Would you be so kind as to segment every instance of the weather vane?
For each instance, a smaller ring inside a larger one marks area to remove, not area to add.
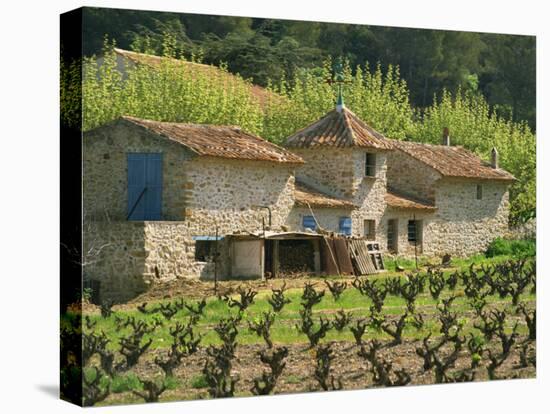
[[[337,84],[337,102],[336,100],[337,109],[340,110],[344,105],[342,92],[343,90],[343,86],[345,83],[349,83],[349,81],[345,81],[344,71],[343,68],[342,60],[339,56],[336,61],[333,67],[333,71],[334,75],[332,79],[327,80],[327,83],[332,84]]]

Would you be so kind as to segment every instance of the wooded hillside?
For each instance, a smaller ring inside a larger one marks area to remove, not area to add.
[[[177,57],[201,56],[203,62],[217,65],[225,63],[229,72],[236,73],[260,86],[267,86],[270,80],[291,79],[304,70],[319,67],[328,56],[344,56],[353,68],[366,62],[380,65],[386,71],[390,65],[400,66],[402,77],[408,84],[411,104],[417,109],[431,106],[435,94],[440,98],[444,88],[453,93],[459,89],[481,93],[499,115],[505,115],[515,121],[526,120],[532,129],[536,129],[535,110],[536,46],[535,37],[436,30],[397,28],[360,25],[249,18],[113,9],[86,8],[84,13],[85,53],[89,55],[100,52],[104,36],[114,39],[119,47],[156,54],[166,53],[165,34],[170,34],[173,39],[172,49]]]
[[[83,128],[87,130],[123,115],[163,121],[235,125],[277,143],[322,116],[335,105],[335,87],[328,82],[334,76],[331,55],[344,57],[345,88],[344,93],[345,104],[361,118],[388,137],[423,142],[439,143],[443,127],[450,127],[452,143],[462,145],[488,160],[491,147],[496,146],[500,154],[501,165],[518,179],[510,191],[512,220],[521,221],[534,216],[536,205],[536,138],[533,131],[535,108],[535,41],[533,37],[499,35],[317,23],[103,9],[86,9],[86,52],[102,52],[106,63],[99,68],[93,57],[86,59],[83,76]],[[61,101],[66,122],[81,122],[72,102],[79,98],[79,62],[62,62]],[[155,68],[145,64],[126,68],[126,77],[118,71],[112,44],[167,57]],[[213,70],[201,71],[192,70],[193,66],[178,64],[183,60],[198,63],[222,63]],[[255,83],[267,87],[267,100],[260,103],[251,91]],[[105,33],[115,40],[105,42]]]

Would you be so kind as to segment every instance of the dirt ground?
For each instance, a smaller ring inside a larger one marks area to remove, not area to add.
[[[284,371],[275,388],[275,394],[320,391],[320,387],[314,377],[315,361],[315,351],[308,348],[308,344],[294,344],[287,346],[289,353]],[[331,366],[331,375],[342,380],[343,390],[370,388],[374,386],[368,363],[358,355],[359,347],[352,342],[332,342],[335,358]],[[205,349],[201,348],[197,353],[186,358],[175,373],[180,385],[175,389],[165,391],[159,400],[164,401],[210,398],[206,388],[194,388],[191,381],[200,376],[207,356]],[[424,372],[422,367],[423,361],[415,352],[416,347],[421,346],[421,341],[406,341],[400,345],[382,348],[378,353],[392,363],[394,369],[404,368],[412,377],[411,385],[434,384],[434,375],[432,371]],[[235,396],[253,395],[250,391],[255,377],[260,377],[263,371],[268,369],[259,360],[258,352],[266,346],[263,345],[238,345],[231,375],[239,376]],[[497,371],[498,377],[503,379],[522,378],[534,378],[537,370],[531,365],[526,368],[520,367],[519,346],[516,346],[511,355]],[[162,355],[167,351],[155,350],[147,353],[142,362],[132,371],[141,377],[150,377],[161,376],[162,372],[153,361],[155,356]],[[112,394],[101,405],[124,403],[139,403],[144,401],[129,392]],[[470,359],[468,352],[463,350],[451,373],[469,367]],[[489,361],[484,356],[482,364],[477,370],[475,381],[488,380],[485,364]],[[500,346],[496,341],[489,346],[492,350],[497,352]],[[529,343],[529,352],[534,352],[535,344]],[[518,345],[526,338],[518,338]]]
[[[129,301],[123,304],[116,304],[111,308],[115,311],[132,309],[145,302],[153,302],[165,299],[183,298],[186,299],[200,299],[215,296],[214,285],[213,281],[202,281],[194,279],[177,279],[175,280],[153,285],[145,292]],[[233,294],[239,286],[247,288],[251,288],[258,291],[268,291],[274,288],[281,288],[284,284],[287,289],[298,288],[303,288],[305,283],[314,283],[316,287],[325,288],[324,280],[337,280],[340,282],[347,281],[350,286],[354,278],[352,277],[340,277],[336,279],[325,279],[317,277],[308,276],[303,274],[298,274],[291,277],[261,280],[244,280],[218,281],[217,295]],[[91,314],[99,312],[99,307],[90,303],[83,304],[83,312]],[[371,278],[388,277],[388,273],[380,273],[382,274],[368,276]]]

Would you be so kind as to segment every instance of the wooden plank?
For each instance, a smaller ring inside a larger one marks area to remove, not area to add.
[[[324,237],[321,243],[321,257],[322,269],[326,274],[331,275],[340,275],[340,273],[337,262],[335,262],[336,258],[334,246],[333,239],[326,237]]]
[[[350,255],[352,259],[352,263],[354,267],[354,272],[356,275],[360,275],[364,274],[363,271],[363,267],[358,254],[357,251],[356,244],[354,240],[350,240],[348,246],[349,252],[350,250]]]
[[[356,274],[361,275],[373,274],[377,272],[375,267],[370,257],[367,244],[365,240],[349,240],[349,247],[350,253],[355,265]]]
[[[355,273],[353,267],[351,260],[349,251],[347,247],[346,239],[342,238],[334,238],[334,244],[336,253],[336,257],[338,261],[338,266],[340,270],[341,274],[347,274],[351,275]]]

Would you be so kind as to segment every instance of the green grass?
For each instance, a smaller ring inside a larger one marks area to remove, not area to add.
[[[129,391],[134,390],[142,390],[143,388],[141,383],[138,378],[136,374],[132,372],[125,375],[115,375],[111,383],[111,392],[116,393],[120,393]]]
[[[332,320],[334,312],[340,309],[352,312],[355,319],[365,317],[369,314],[370,300],[350,285],[336,302],[322,281],[317,280],[317,290],[325,289],[325,295],[320,303],[314,306],[313,313],[316,322],[320,314]],[[300,319],[302,289],[289,289],[286,294],[291,301],[277,316],[270,335],[276,344],[307,343],[307,337],[295,328]],[[203,335],[201,345],[220,344],[219,339],[213,328],[221,319],[237,314],[236,309],[228,307],[225,302],[214,297],[208,299],[204,313],[197,326],[197,331]],[[172,340],[168,329],[178,321],[185,322],[189,314],[185,309],[180,311],[168,322],[160,314],[144,315],[136,310],[120,311],[115,313],[121,317],[132,317],[150,322],[160,318],[163,322],[163,326],[157,328],[152,336],[153,342],[150,349],[168,348]],[[264,290],[258,293],[253,304],[245,311],[237,339],[240,344],[251,344],[264,343],[262,339],[248,329],[246,321],[260,318],[263,312],[271,311],[271,307],[267,300],[272,292]],[[439,301],[432,298],[427,292],[417,297],[416,306],[417,310],[423,313],[426,321],[424,328],[419,331],[411,327],[405,328],[404,337],[417,339],[429,333],[438,334],[439,324],[435,318]],[[97,322],[94,331],[104,331],[111,341],[107,347],[114,350],[119,350],[119,338],[129,333],[131,328],[118,330],[113,316],[107,319],[102,318],[98,315],[92,315],[91,319]],[[387,315],[401,315],[405,310],[406,301],[400,297],[387,295],[382,312]],[[325,340],[339,340],[354,341],[351,333],[347,327],[341,332],[330,330]],[[471,310],[466,297],[461,295],[453,303],[452,311],[462,313]],[[501,299],[497,295],[486,298],[487,302],[500,308],[511,307],[511,298]],[[483,261],[479,255],[466,260],[453,262],[461,267],[467,268],[471,263],[479,264]],[[369,329],[364,338],[388,339],[387,334]],[[381,281],[388,277],[405,277],[405,273],[391,273],[374,276]],[[447,289],[442,292],[441,299],[454,294],[463,295],[460,284],[453,293]],[[473,322],[465,318],[464,327],[466,333],[473,329]],[[505,257],[485,259],[483,263],[492,263],[509,258]],[[527,293],[522,296],[521,300],[532,301],[536,299],[534,295]],[[526,326],[520,326],[521,331],[526,332]],[[454,269],[444,272],[448,276]],[[146,335],[145,340],[150,336]]]
[[[208,386],[205,376],[201,374],[202,375],[197,375],[191,378],[190,383],[191,387],[197,389],[207,388]]]

